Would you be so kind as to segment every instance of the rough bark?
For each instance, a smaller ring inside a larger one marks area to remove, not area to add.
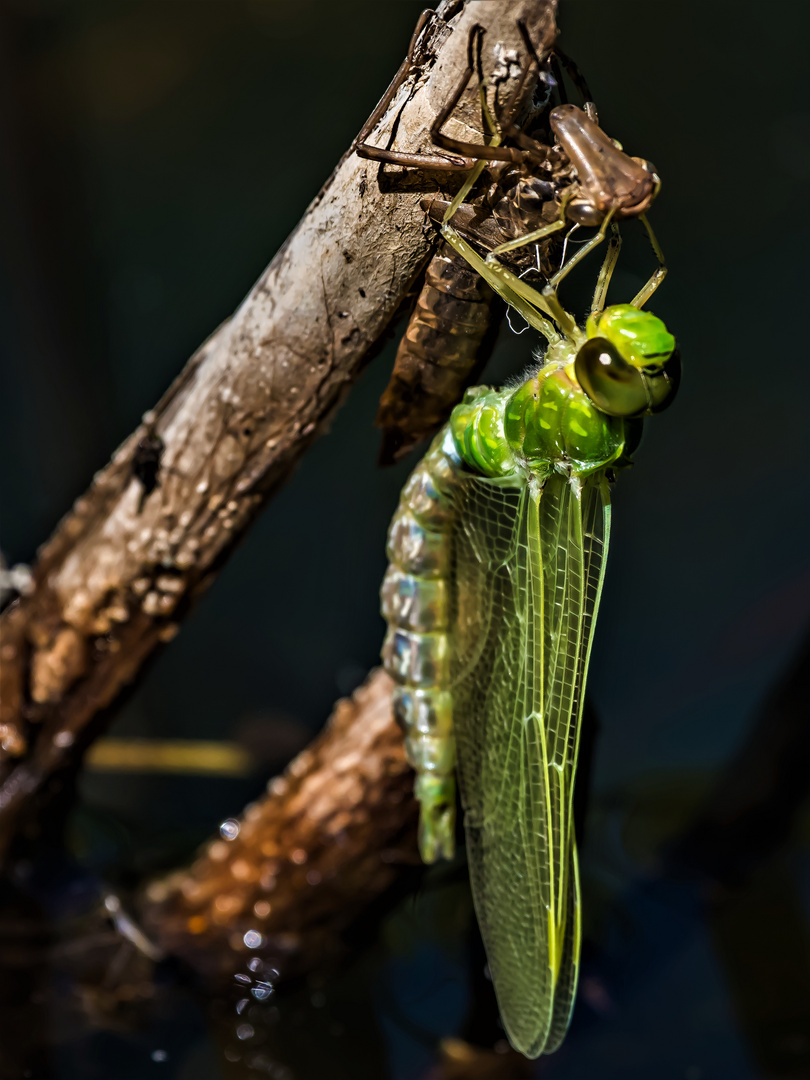
[[[223,823],[222,834],[203,850],[190,868],[147,886],[141,906],[143,927],[161,950],[183,958],[203,974],[231,976],[252,956],[254,972],[260,963],[269,980],[301,973],[327,960],[339,946],[340,934],[366,905],[386,890],[403,868],[419,862],[415,840],[416,804],[411,796],[413,774],[405,758],[401,734],[392,717],[390,705],[391,679],[378,669],[350,700],[339,701],[325,731],[289,765],[284,775],[269,782],[267,795],[246,808],[241,818]]]
[[[19,824],[19,813],[55,771],[73,761],[94,734],[87,725],[113,699],[157,647],[173,638],[193,599],[206,588],[262,505],[286,477],[336,409],[428,257],[434,236],[419,205],[424,186],[393,191],[377,181],[378,166],[349,151],[237,312],[199,350],[142,425],[124,442],[39,552],[33,592],[6,610],[0,629],[0,851],[5,850]],[[444,0],[423,32],[418,69],[402,86],[374,135],[379,144],[414,151],[427,145],[430,124],[465,66],[469,30],[476,22],[484,26],[483,66],[516,77],[524,51],[516,21],[523,20],[539,54],[553,43],[556,0],[513,0],[509,4]],[[138,446],[163,444],[158,484],[151,493],[137,476]],[[460,136],[480,139],[477,111],[462,103],[455,129]]]

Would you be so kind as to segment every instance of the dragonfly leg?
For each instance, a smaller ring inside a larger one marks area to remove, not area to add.
[[[560,91],[561,97],[565,103],[565,95],[561,76],[562,74],[560,64],[566,72],[586,105],[593,102],[593,97],[587,82],[575,62],[555,44],[551,56]]]
[[[484,260],[466,240],[446,221],[442,226],[442,236],[453,249],[459,253],[505,302],[519,312],[527,322],[541,333],[551,343],[558,341],[561,335],[552,322],[541,313],[556,317],[540,293],[515,275],[496,260],[491,263]],[[571,319],[570,332],[577,333],[576,326]],[[568,334],[570,328],[565,324],[562,328]]]
[[[574,318],[561,307],[557,292],[557,287],[560,281],[564,279],[573,267],[604,240],[613,215],[612,208],[605,216],[598,232],[550,278],[542,291],[543,309],[549,313],[568,337],[576,336],[578,329]],[[597,284],[595,300],[600,291],[600,284],[604,283],[602,291],[606,291],[619,249],[615,249],[614,254],[609,250]],[[566,202],[570,196],[566,192],[561,209],[564,216]]]
[[[566,221],[566,211],[567,205],[573,195],[573,190],[569,187],[561,199],[559,215],[556,220],[513,240],[504,243],[493,248],[486,258],[488,263],[496,261],[499,255],[534,243],[564,228]]]
[[[666,276],[667,268],[662,250],[645,214],[641,214],[640,219],[646,231],[655,255],[659,264],[658,268],[651,277],[644,287],[631,302],[634,307],[641,308],[653,294]]]
[[[497,247],[484,260],[450,224],[451,219],[486,166],[486,162],[480,161],[445,212],[441,229],[443,237],[509,305],[517,310],[527,322],[545,336],[549,343],[557,341],[561,335],[541,312],[551,316],[566,334],[577,335],[576,321],[563,310],[554,292],[550,300],[507,269],[495,256],[501,251],[510,250],[533,242],[562,228],[565,223],[565,208],[569,195],[564,195],[559,219],[526,236]]]
[[[443,228],[447,225],[474,186],[490,160],[501,139],[501,134],[489,108],[486,98],[485,85],[480,65],[480,48],[477,57],[480,83],[479,93],[484,121],[492,136],[491,144],[482,144],[477,148],[487,152],[483,154],[477,154],[478,161],[449,205],[443,218]],[[442,145],[441,127],[457,105],[461,95],[476,67],[476,47],[483,35],[483,28],[477,24],[471,28],[468,40],[467,67],[458,83],[454,93],[437,116],[431,128],[431,137],[438,145]]]
[[[611,222],[611,235],[608,246],[608,250],[600,272],[594,292],[590,313],[595,314],[601,312],[604,308],[608,289],[618,258],[621,247],[622,239],[618,226],[615,222]]]
[[[597,233],[550,278],[546,288],[555,291],[558,285],[582,259],[603,242],[614,213],[614,208],[611,208],[606,214]]]
[[[420,16],[412,36],[406,56],[385,93],[355,139],[354,150],[361,158],[408,167],[441,171],[461,171],[471,169],[473,162],[466,159],[419,152],[415,153],[405,153],[375,146],[367,142],[373,131],[388,109],[395,96],[407,78],[416,66],[416,46],[425,26],[436,13],[427,8]]]
[[[504,243],[494,248],[487,256],[487,262],[495,261],[499,255],[534,243],[564,228],[566,222],[564,214],[564,208],[562,208],[561,213],[558,219],[516,239]]]
[[[517,25],[529,57],[529,63],[525,66],[517,83],[499,119],[502,135],[513,140],[518,146],[526,152],[525,157],[530,161],[542,165],[547,159],[547,150],[536,140],[524,133],[514,121],[524,95],[526,80],[533,69],[540,71],[542,63],[535,49],[525,24],[522,20],[518,20]]]
[[[480,45],[484,32],[483,27],[477,24],[471,28],[468,43],[467,65],[454,91],[437,115],[431,127],[431,138],[435,145],[452,153],[466,156],[474,160],[486,161],[498,160],[502,161],[523,162],[527,153],[516,147],[500,147],[501,134],[486,101],[485,82],[480,62]],[[477,68],[479,79],[479,91],[485,124],[493,136],[491,143],[473,143],[455,139],[443,133],[441,129],[457,106],[463,92]],[[528,75],[525,70],[521,75],[518,84],[522,88]]]

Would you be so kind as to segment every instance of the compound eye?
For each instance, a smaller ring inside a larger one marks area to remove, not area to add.
[[[653,414],[661,412],[671,404],[677,394],[681,379],[681,363],[679,351],[676,349],[660,370],[654,374],[646,376],[649,399],[648,411]]]
[[[650,403],[645,385],[645,376],[625,360],[610,341],[602,337],[594,337],[585,342],[579,350],[575,360],[575,372],[580,385],[595,406],[608,415],[618,417],[629,417],[641,415],[648,410]]]

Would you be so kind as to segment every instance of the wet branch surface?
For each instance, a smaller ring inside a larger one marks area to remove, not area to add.
[[[164,952],[181,957],[204,976],[230,975],[252,955],[283,978],[302,974],[338,955],[340,935],[366,906],[389,887],[404,867],[420,864],[415,839],[417,804],[412,798],[413,774],[405,758],[402,737],[390,711],[391,678],[377,669],[351,699],[339,701],[325,731],[291,763],[283,775],[270,782],[266,796],[247,807],[240,819],[226,822],[222,837],[207,845],[190,868],[147,886],[139,908],[144,930]]]
[[[0,851],[5,852],[21,832],[31,839],[53,775],[74,766],[101,725],[92,721],[138,673],[155,650],[172,639],[197,596],[206,589],[256,515],[325,426],[370,356],[430,253],[435,237],[419,204],[425,188],[395,190],[377,180],[378,166],[348,152],[237,312],[198,351],[140,427],[123,443],[38,553],[33,592],[4,612],[0,628]],[[411,151],[425,146],[431,122],[465,66],[469,29],[477,22],[486,29],[482,58],[485,70],[523,54],[517,24],[522,19],[540,54],[553,42],[555,0],[516,0],[508,4],[444,0],[423,32],[416,71],[401,88],[373,137],[386,146],[395,130],[398,147]],[[454,124],[479,138],[476,113],[468,108]],[[156,486],[149,491],[149,451],[159,466]]]

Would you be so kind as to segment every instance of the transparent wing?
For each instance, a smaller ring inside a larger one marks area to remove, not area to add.
[[[516,488],[473,477],[461,489],[454,548],[455,594],[453,696],[459,774],[474,899],[503,1021],[514,1045],[529,1057],[555,1049],[565,1034],[576,988],[579,951],[579,888],[571,810],[580,714],[593,622],[598,604],[609,517],[607,482],[601,476],[581,482],[555,474],[544,481]]]

